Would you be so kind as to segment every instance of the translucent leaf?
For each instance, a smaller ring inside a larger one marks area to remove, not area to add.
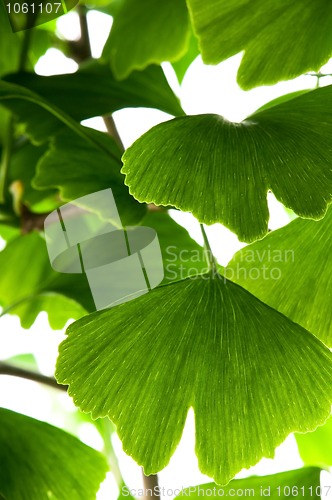
[[[82,196],[105,189],[111,188],[113,193],[122,224],[127,225],[137,224],[145,216],[146,206],[139,203],[129,194],[128,189],[124,184],[124,177],[120,172],[121,164],[120,153],[113,140],[106,134],[90,129],[85,128],[84,133],[90,138],[89,142],[75,133],[66,129],[61,132],[52,139],[50,148],[38,163],[36,175],[32,184],[35,189],[45,189],[56,188],[60,190],[61,198],[67,201],[71,201]],[[95,143],[103,146],[96,148]]]
[[[124,79],[134,70],[141,70],[153,63],[158,64],[164,61],[175,61],[185,54],[188,47],[190,34],[189,25],[189,18],[185,0],[140,0],[123,0],[118,8],[114,13],[114,21],[110,36],[104,49],[103,56],[109,58],[115,75],[120,79]]]
[[[318,71],[320,67],[326,63],[332,54],[332,34],[330,28],[332,21],[332,13],[329,0],[305,0],[293,2],[286,0],[209,0],[188,0],[195,31],[199,38],[201,51],[204,62],[208,64],[216,64],[242,51],[244,54],[238,74],[238,81],[242,88],[248,89],[261,85],[270,85],[282,80],[292,79],[310,70]]]
[[[26,125],[26,133],[31,136],[35,143],[41,143],[47,141],[52,134],[62,126],[66,126],[88,142],[92,143],[97,147],[104,149],[104,145],[93,139],[89,135],[86,128],[81,126],[79,123],[61,109],[39,95],[20,85],[9,83],[4,81],[0,81],[0,103],[8,108],[18,117],[20,121]],[[52,120],[48,120],[48,115],[52,115]],[[114,158],[118,158],[115,153]],[[57,124],[54,129],[55,121]]]
[[[332,467],[332,449],[331,445],[332,441],[332,418],[331,416],[324,425],[319,427],[313,432],[302,434],[295,433],[295,437],[298,445],[300,455],[304,463],[308,465],[320,465],[323,467]]]
[[[93,312],[95,307],[85,274],[67,274],[57,273],[52,270],[44,239],[37,233],[31,233],[27,235],[16,237],[0,254],[0,304],[8,312],[19,316],[23,327],[28,328],[33,324],[36,318],[41,311],[47,312],[49,321],[52,328],[57,329],[63,328],[67,321],[72,318],[78,319],[84,315],[86,311]],[[167,213],[150,212],[142,219],[142,225],[150,227],[156,230],[162,252],[165,278],[164,283],[180,279],[207,269],[202,247],[192,240],[186,230],[177,224]],[[149,268],[153,268],[153,262],[149,260]],[[155,265],[160,265],[158,260]]]
[[[196,427],[196,449],[200,470],[221,484],[225,484],[239,471],[256,463],[263,457],[273,457],[275,448],[293,431],[305,432],[324,422],[330,414],[332,395],[332,353],[314,336],[276,311],[261,302],[239,286],[220,277],[204,274],[161,287],[130,302],[85,317],[70,326],[66,340],[61,344],[56,373],[57,382],[70,385],[69,392],[77,406],[94,417],[108,416],[115,423],[125,451],[144,467],[146,474],[156,473],[167,465],[179,442],[189,408],[194,407]]]
[[[278,473],[273,475],[261,476],[251,476],[244,479],[239,479],[231,481],[226,487],[221,488],[214,483],[208,483],[184,489],[176,498],[180,499],[184,497],[189,497],[193,500],[208,496],[218,497],[227,496],[261,498],[267,497],[273,500],[299,497],[308,500],[312,498],[317,500],[321,498],[322,491],[322,497],[327,496],[328,490],[321,489],[320,482],[320,475],[322,470],[316,467],[309,467],[301,469]]]
[[[216,115],[202,115],[181,117],[156,126],[141,137],[123,155],[124,166],[122,172],[126,174],[126,182],[131,192],[139,201],[152,202],[158,205],[172,205],[184,211],[190,211],[202,222],[209,224],[220,222],[236,233],[240,239],[249,242],[262,237],[266,234],[269,215],[267,204],[267,192],[270,188],[279,200],[302,217],[318,219],[324,217],[332,192],[332,157],[330,145],[332,138],[332,119],[329,110],[332,103],[332,86],[312,91],[253,114],[241,123],[231,123]]]
[[[189,46],[187,52],[178,60],[172,63],[173,68],[175,71],[178,79],[181,84],[188,69],[191,64],[199,54],[198,42],[197,39],[192,32],[190,36]]]
[[[101,482],[105,477],[108,468],[106,460],[101,454],[85,445],[77,439],[63,431],[45,423],[5,409],[0,409],[0,491],[7,500],[16,500],[24,498],[28,500],[62,499],[83,500],[93,500]]]
[[[235,254],[226,271],[226,276],[247,289],[270,306],[275,308],[313,333],[332,348],[332,312],[331,308],[332,288],[332,209],[329,209],[326,216],[321,221],[311,221],[298,218],[286,226],[269,234],[266,238],[247,247]]]
[[[6,76],[6,81],[23,86],[36,93],[64,111],[78,121],[96,116],[109,114],[126,107],[143,107],[156,108],[175,116],[184,114],[179,102],[169,85],[161,67],[153,65],[140,72],[135,70],[127,79],[120,82],[114,78],[112,71],[107,63],[93,62],[83,66],[79,71],[73,74],[58,75],[45,77],[30,73],[19,73]],[[43,121],[47,123],[47,127],[55,133],[59,128],[59,124],[51,114],[39,109],[39,113],[43,113]]]
[[[29,329],[41,311],[46,311],[51,327],[55,329],[63,328],[67,321],[72,318],[79,318],[85,314],[86,310],[91,311],[95,309],[90,290],[85,276],[78,274],[72,275],[56,273],[52,270],[46,248],[46,243],[36,231],[27,235],[21,236],[12,240],[0,254],[0,303],[4,310],[20,317],[22,327]]]

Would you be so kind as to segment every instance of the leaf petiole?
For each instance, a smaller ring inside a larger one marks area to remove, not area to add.
[[[204,253],[209,269],[213,274],[213,275],[218,274],[218,271],[215,258],[212,251],[211,247],[204,228],[204,225],[200,223],[200,226],[203,237],[204,243]]]

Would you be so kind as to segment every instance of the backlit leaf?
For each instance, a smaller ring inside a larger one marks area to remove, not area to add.
[[[178,79],[181,84],[188,69],[191,64],[199,54],[198,42],[197,39],[192,32],[190,36],[189,46],[187,52],[179,60],[172,63],[173,68],[175,71]]]
[[[266,303],[275,308],[310,331],[332,348],[332,261],[331,257],[332,247],[332,208],[321,221],[311,221],[298,218],[286,226],[271,233],[264,239],[244,248],[235,255],[226,270],[226,276],[241,285]]]
[[[22,327],[29,329],[41,311],[47,311],[49,322],[52,328],[57,329],[63,328],[67,321],[72,318],[79,318],[85,314],[86,310],[91,311],[95,310],[90,290],[85,275],[77,274],[61,274],[52,270],[46,248],[46,244],[43,238],[36,232],[13,239],[0,254],[0,304],[7,311],[20,317]]]
[[[319,427],[313,432],[302,434],[295,433],[295,436],[298,446],[301,458],[306,465],[320,465],[323,467],[332,467],[332,449],[330,445],[332,442],[332,417],[330,417],[324,425]]]
[[[52,270],[44,239],[37,232],[15,238],[0,254],[0,305],[9,313],[19,316],[23,327],[28,328],[32,325],[40,312],[45,311],[48,315],[48,319],[52,328],[61,329],[71,317],[77,319],[89,312],[95,311],[95,307],[86,277],[82,274],[62,274]],[[205,271],[207,267],[203,253],[203,249],[191,238],[185,229],[177,224],[167,213],[149,212],[142,220],[142,225],[153,228],[157,232],[162,254],[164,266],[164,283],[181,279],[190,275]],[[151,257],[149,261],[150,273],[154,263]],[[159,258],[154,265],[159,266]]]
[[[332,85],[305,93],[287,101],[255,113],[239,124],[228,122],[218,115],[202,115],[182,117],[157,125],[135,142],[123,155],[124,166],[122,172],[126,174],[126,182],[131,192],[139,201],[152,202],[158,205],[172,205],[184,211],[190,211],[202,222],[209,224],[220,222],[236,233],[240,239],[249,242],[266,235],[269,216],[267,202],[267,191],[271,189],[279,201],[302,217],[318,219],[323,217],[332,196],[332,117],[329,110],[332,105]]]
[[[332,395],[332,353],[314,336],[276,311],[261,302],[239,286],[220,277],[205,274],[160,287],[132,301],[83,318],[69,327],[67,339],[61,344],[56,373],[57,382],[70,385],[69,392],[77,406],[95,418],[108,415],[115,424],[125,451],[144,467],[146,474],[156,473],[167,465],[179,442],[189,408],[194,407],[196,427],[196,451],[201,471],[213,478],[217,483],[225,484],[239,471],[256,463],[263,457],[273,457],[275,448],[293,431],[305,432],[324,422],[330,414]]]
[[[105,477],[108,467],[105,458],[98,452],[90,448],[71,435],[59,429],[48,424],[8,410],[0,408],[0,491],[7,500],[16,500],[20,499],[33,500],[58,499],[84,500],[93,500],[101,482]]]
[[[164,61],[175,61],[185,54],[188,47],[190,33],[189,26],[189,18],[185,0],[140,0],[122,0],[119,8],[114,14],[114,20],[110,36],[104,49],[103,57],[109,57],[115,75],[120,79],[124,79],[134,70],[141,70],[152,64],[159,64]]]
[[[270,85],[282,80],[294,78],[310,70],[318,71],[332,55],[332,35],[330,27],[332,22],[332,13],[329,0],[305,0],[289,2],[288,0],[204,0],[188,0],[188,5],[191,12],[195,31],[200,40],[200,47],[204,62],[208,64],[216,64],[242,51],[244,54],[238,75],[238,82],[245,90],[260,85]]]
[[[121,163],[120,158],[121,154],[114,142],[107,134],[91,129],[85,128],[84,133],[90,137],[91,141],[87,142],[75,133],[65,130],[53,138],[50,148],[40,160],[37,166],[37,172],[33,182],[33,187],[39,189],[59,188],[62,200],[70,201],[85,195],[111,187],[120,216],[123,225],[132,225],[140,221],[146,212],[146,206],[139,203],[129,194],[128,189],[124,184],[124,176],[120,173]],[[104,147],[95,147],[94,142]]]
[[[143,107],[156,108],[175,116],[184,114],[182,110],[178,99],[172,91],[160,66],[151,65],[143,71],[135,71],[126,79],[120,82],[114,78],[112,71],[107,63],[93,62],[83,66],[77,73],[51,76],[40,76],[33,73],[19,73],[6,76],[6,81],[24,86],[52,103],[78,121],[100,115],[106,115],[123,108],[132,107]],[[44,112],[48,127],[54,126],[54,131],[58,130],[59,125],[52,115]]]
[[[66,126],[82,138],[100,148],[105,150],[103,143],[99,143],[95,140],[86,132],[87,128],[82,126],[76,121],[61,109],[39,95],[20,85],[9,83],[4,81],[0,81],[0,103],[4,106],[8,107],[19,119],[19,121],[26,125],[26,133],[31,136],[36,143],[41,143],[46,141],[62,126]],[[52,115],[52,121],[47,119],[49,114]],[[55,122],[59,123],[54,127]]]
[[[261,498],[267,497],[273,500],[301,497],[308,500],[312,498],[319,500],[321,497],[321,491],[323,491],[322,498],[329,490],[322,490],[320,484],[320,475],[322,470],[317,467],[309,467],[301,469],[278,473],[273,475],[261,476],[252,476],[242,479],[233,480],[226,486],[222,488],[214,483],[208,483],[184,489],[176,498],[180,499],[184,497],[189,497],[193,500],[203,497],[218,497],[227,496]]]

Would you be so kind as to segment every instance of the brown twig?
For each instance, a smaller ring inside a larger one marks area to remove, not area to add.
[[[58,384],[56,380],[52,377],[48,377],[39,373],[17,367],[1,361],[0,364],[0,375],[5,375],[17,377],[36,382],[41,383],[50,387],[66,392],[68,388],[66,385],[62,385]]]
[[[145,492],[144,498],[147,500],[155,499],[156,500],[160,500],[160,496],[158,479],[158,475],[154,474],[148,476],[144,474],[143,468],[142,471],[144,492]]]

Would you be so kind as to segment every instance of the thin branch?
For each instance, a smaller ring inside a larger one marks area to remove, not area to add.
[[[158,479],[158,475],[154,474],[149,476],[145,475],[143,469],[142,470],[144,492],[145,492],[144,498],[147,500],[155,499],[156,500],[160,500],[159,486]]]
[[[50,377],[28,370],[16,367],[5,362],[0,362],[0,375],[5,375],[17,377],[36,382],[41,383],[50,387],[66,392],[68,387],[66,385],[62,385],[58,384],[54,378]]]
[[[79,42],[80,59],[83,61],[91,58],[92,57],[90,40],[88,26],[86,13],[87,11],[85,5],[78,5],[77,9],[78,9],[79,20],[80,26],[81,36]]]
[[[103,119],[109,135],[113,138],[119,147],[122,152],[126,150],[125,149],[122,141],[120,136],[113,118],[112,115],[106,115],[102,117],[104,118]]]

